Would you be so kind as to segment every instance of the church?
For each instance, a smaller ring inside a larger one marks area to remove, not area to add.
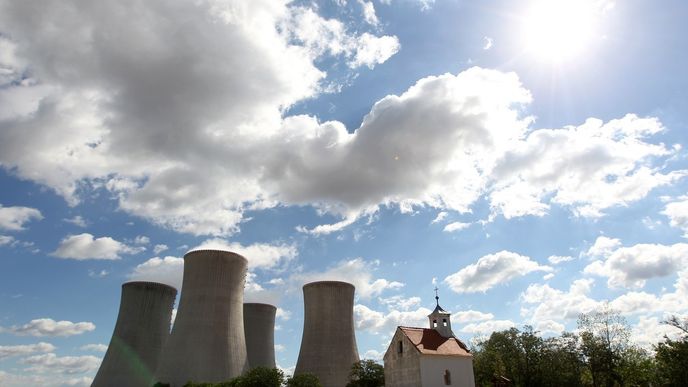
[[[384,356],[385,387],[435,387],[446,386],[471,387],[475,386],[472,361],[473,357],[465,344],[454,336],[451,327],[451,314],[439,306],[439,298],[436,294],[436,307],[429,316],[429,328],[410,327],[398,326],[390,344]]]

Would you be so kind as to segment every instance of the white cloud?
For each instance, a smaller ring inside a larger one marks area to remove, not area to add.
[[[329,63],[373,67],[386,61],[400,49],[398,37],[350,31],[342,21],[321,17],[316,10],[287,1],[170,2],[162,0],[102,2],[83,8],[77,0],[65,0],[36,8],[23,1],[0,0],[0,20],[5,44],[12,47],[11,73],[14,82],[0,92],[0,102],[11,101],[11,109],[1,102],[0,163],[17,176],[51,188],[73,205],[94,189],[107,189],[116,199],[121,210],[173,230],[198,235],[226,236],[238,231],[244,212],[284,205],[312,205],[322,212],[349,220],[338,224],[340,230],[363,212],[374,212],[380,205],[423,206],[466,213],[480,197],[488,197],[494,216],[544,215],[552,204],[568,207],[577,215],[600,216],[606,208],[627,205],[646,196],[652,188],[674,182],[684,171],[666,171],[662,162],[677,152],[648,139],[664,129],[657,119],[629,116],[606,123],[591,118],[582,125],[548,130],[533,129],[525,108],[532,98],[515,74],[477,68],[420,79],[400,95],[389,95],[376,102],[358,128],[347,128],[339,121],[322,122],[311,116],[285,116],[291,106],[341,85],[315,64]],[[20,74],[31,74],[30,82],[21,82]]]
[[[661,213],[665,215],[669,218],[671,226],[679,228],[684,231],[684,237],[688,237],[688,197],[681,197],[679,201],[672,202],[667,204],[664,209]]]
[[[412,309],[420,306],[421,302],[420,297],[409,297],[407,298],[400,295],[390,296],[392,297],[380,298],[378,299],[381,304],[386,305],[390,309],[398,309],[402,311],[408,311]]]
[[[445,232],[453,232],[462,230],[467,228],[470,227],[471,223],[453,222],[446,225],[443,230]]]
[[[478,259],[477,263],[468,265],[457,272],[448,276],[444,280],[452,290],[458,293],[465,293],[484,292],[493,287],[499,284],[504,284],[517,277],[525,275],[534,271],[551,271],[552,269],[548,266],[539,264],[528,257],[504,250],[493,254],[486,255]]]
[[[514,148],[503,155],[492,172],[495,183],[490,196],[491,205],[494,211],[508,218],[530,214],[540,216],[546,214],[551,202],[569,208],[578,216],[597,217],[604,215],[604,210],[617,206],[625,206],[644,197],[655,187],[670,184],[686,175],[686,171],[671,171],[664,174],[660,168],[652,168],[652,160],[673,155],[679,150],[667,148],[664,144],[651,144],[645,139],[664,130],[662,124],[655,118],[642,118],[629,114],[622,118],[606,122],[591,118],[578,127],[569,126],[562,129],[543,129],[530,132],[524,140],[515,144]]]
[[[449,214],[445,211],[440,211],[430,224],[433,224],[438,223],[444,220],[448,215]]]
[[[599,236],[591,247],[587,250],[588,251],[584,254],[590,257],[599,257],[606,256],[621,246],[621,242],[619,239],[606,237],[607,236]]]
[[[402,311],[392,309],[385,313],[373,310],[366,306],[361,304],[354,305],[354,316],[356,329],[365,330],[374,333],[381,333],[387,335],[393,334],[397,326],[428,327],[428,320],[427,315],[433,311],[423,307],[414,310]]]
[[[168,246],[164,244],[156,244],[153,250],[154,254],[159,254],[164,251],[168,250]]]
[[[377,26],[379,23],[375,10],[374,5],[372,1],[358,0],[358,3],[361,5],[364,19],[367,23],[373,26]]]
[[[376,350],[370,349],[365,352],[362,358],[363,359],[369,359],[374,360],[378,362],[380,362],[383,360],[384,352],[381,352]]]
[[[576,319],[582,313],[587,313],[599,307],[600,303],[589,296],[594,281],[590,279],[579,279],[572,283],[568,291],[564,291],[550,287],[548,284],[531,284],[521,295],[521,299],[524,304],[529,305],[521,311],[523,317],[535,324],[545,321],[559,321],[562,319]]]
[[[150,238],[146,236],[142,236],[140,235],[134,238],[134,244],[139,245],[146,245],[150,243]]]
[[[539,321],[535,322],[534,329],[542,334],[552,333],[550,334],[560,335],[565,329],[565,325],[552,320],[545,320],[543,321]]]
[[[11,207],[4,207],[0,204],[0,229],[11,231],[20,231],[25,229],[25,224],[32,220],[41,220],[43,217],[40,211],[33,208],[17,206]]]
[[[87,225],[86,221],[80,216],[78,215],[71,218],[67,218],[63,219],[64,222],[72,224],[76,226],[84,228],[88,226]]]
[[[17,356],[23,356],[35,353],[46,352],[54,352],[56,348],[53,344],[41,342],[34,344],[22,345],[18,345],[0,346],[0,360],[10,357]]]
[[[660,342],[663,342],[665,336],[675,340],[679,338],[678,330],[665,324],[662,324],[660,319],[656,317],[646,316],[640,316],[637,323],[633,327],[631,333],[631,338],[632,342],[636,343],[648,350],[652,350],[652,346]]]
[[[64,337],[82,334],[88,332],[95,330],[95,325],[91,322],[84,322],[56,321],[49,318],[33,319],[29,323],[19,326],[14,326],[7,328],[1,328],[1,331],[11,333],[20,336],[29,336],[42,337],[46,336],[53,337]]]
[[[11,244],[15,241],[14,237],[10,236],[2,235],[0,235],[0,246]]]
[[[324,281],[331,280],[348,282],[354,284],[356,295],[364,298],[368,298],[372,296],[376,296],[386,290],[393,289],[398,289],[404,286],[404,284],[396,281],[392,281],[382,278],[373,279],[373,273],[377,266],[376,262],[368,262],[360,258],[355,258],[338,262],[337,264],[322,272],[297,273],[293,275],[290,280],[298,286],[315,281]]]
[[[60,258],[81,260],[92,259],[115,260],[120,259],[120,254],[138,254],[146,249],[142,247],[132,247],[108,237],[94,238],[93,234],[85,233],[75,235],[70,235],[64,238],[60,243],[57,249],[51,254]]]
[[[484,44],[483,45],[483,50],[489,50],[492,48],[493,44],[493,39],[490,37],[485,36],[483,39]]]
[[[108,350],[108,346],[104,344],[88,344],[80,347],[80,350],[85,351],[101,352],[104,353]]]
[[[183,276],[184,259],[171,256],[167,256],[163,258],[154,257],[136,266],[128,276],[130,280],[148,281],[166,284],[175,288],[179,291],[181,291]]]
[[[46,354],[35,355],[22,359],[20,363],[31,366],[27,370],[40,373],[49,372],[58,372],[64,374],[74,374],[83,373],[96,370],[99,366],[101,362],[100,358],[93,356],[66,356],[60,357],[51,352]]]
[[[591,263],[584,269],[584,273],[608,277],[608,286],[613,287],[643,287],[648,279],[663,277],[674,274],[688,263],[688,244],[682,243],[671,245],[649,244],[639,244],[629,247],[619,247],[611,251],[606,251],[607,255]]]
[[[491,313],[484,313],[479,311],[469,310],[467,311],[463,311],[457,312],[452,315],[453,320],[457,322],[462,323],[473,321],[491,320],[495,316]]]
[[[285,320],[285,321],[290,319],[291,315],[291,312],[278,307],[276,311],[276,318],[278,319]]]
[[[298,250],[294,245],[257,243],[246,246],[236,242],[230,242],[223,239],[216,238],[207,240],[190,250],[214,249],[225,250],[234,252],[243,256],[248,260],[248,265],[249,269],[270,269],[293,260],[298,254]]]
[[[508,329],[516,326],[516,324],[509,320],[489,320],[478,323],[467,324],[461,328],[461,332],[469,333],[479,335],[488,335],[495,331],[499,331]]]
[[[557,265],[561,263],[572,261],[574,258],[570,256],[559,256],[553,255],[548,257],[548,261],[553,265]]]

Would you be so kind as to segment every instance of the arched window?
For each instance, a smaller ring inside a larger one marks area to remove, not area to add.
[[[403,353],[403,343],[404,342],[400,341],[398,343],[398,353],[401,354]]]
[[[443,319],[443,326],[446,327],[447,325],[447,319],[445,319],[447,318]]]
[[[451,385],[451,375],[449,370],[445,370],[444,375],[444,379],[445,385]]]
[[[437,320],[433,320],[433,328],[436,328],[437,326]]]

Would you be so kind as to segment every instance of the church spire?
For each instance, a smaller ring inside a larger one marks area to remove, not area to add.
[[[436,306],[432,313],[428,315],[430,326],[430,328],[436,330],[441,336],[446,337],[454,337],[451,327],[450,313],[444,310],[439,304],[438,288],[434,287],[435,293]]]

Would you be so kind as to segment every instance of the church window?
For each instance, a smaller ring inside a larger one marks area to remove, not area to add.
[[[436,328],[437,326],[437,320],[433,320],[433,328]]]
[[[398,353],[401,354],[403,353],[403,343],[404,342],[400,341],[398,343]]]
[[[447,325],[447,319],[443,319],[443,326],[446,327]]]
[[[445,385],[451,385],[451,375],[449,370],[445,370],[444,375],[444,381]]]

